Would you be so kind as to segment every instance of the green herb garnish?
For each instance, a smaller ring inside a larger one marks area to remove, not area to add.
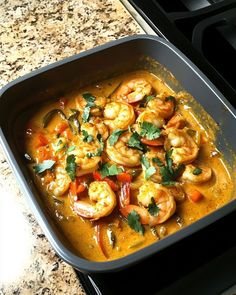
[[[164,166],[164,165],[161,160],[157,157],[153,158],[152,161],[160,167]]]
[[[141,234],[144,235],[144,228],[141,223],[140,221],[140,217],[138,213],[134,210],[133,210],[128,214],[127,221],[128,219],[128,224],[132,229]]]
[[[140,134],[141,137],[144,137],[148,139],[149,140],[153,140],[160,137],[161,133],[161,130],[153,124],[145,121],[146,122],[141,123],[140,126],[141,129],[139,134]]]
[[[86,101],[87,103],[85,107],[83,112],[82,117],[83,122],[88,122],[90,114],[90,112],[91,108],[95,106],[94,100],[95,102],[95,98],[92,94],[88,93],[84,93],[83,96],[83,97]]]
[[[139,149],[137,150],[145,151],[145,146],[141,143],[139,135],[137,132],[134,132],[131,136],[128,142],[128,146],[132,148]]]
[[[75,150],[76,146],[71,146],[67,149],[67,153],[69,153],[74,150]]]
[[[82,130],[83,137],[83,141],[86,142],[90,143],[90,142],[94,141],[94,138],[91,134],[90,136],[86,130]]]
[[[148,209],[149,213],[153,216],[155,216],[159,213],[160,209],[157,205],[153,197],[151,198],[151,202],[148,206]]]
[[[76,165],[77,167],[75,160],[75,155],[72,154],[72,155],[67,156],[66,163],[66,167],[65,169],[68,174],[70,177],[72,181],[74,181],[76,176]]]
[[[176,101],[175,97],[171,96],[167,96],[165,99],[166,102],[171,101],[175,103]]]
[[[110,165],[109,163],[104,163],[106,164],[102,164],[100,168],[99,173],[100,173],[102,178],[104,178],[108,176],[112,176],[117,175],[124,171],[123,168],[118,167],[114,164]]]
[[[97,138],[100,143],[100,149],[99,147],[95,153],[89,152],[85,155],[89,158],[91,158],[97,156],[101,156],[104,149],[104,144],[101,134],[99,134],[98,133]]]
[[[202,169],[198,167],[197,167],[191,172],[195,175],[198,175],[202,173]]]
[[[173,150],[170,150],[166,152],[165,157],[166,165],[163,164],[159,158],[153,158],[153,162],[157,164],[160,168],[160,173],[162,177],[162,184],[167,186],[169,185],[170,186],[175,184],[175,181],[180,175],[183,171],[185,167],[185,165],[183,164],[179,164],[175,169],[173,166],[173,161],[171,157]]]
[[[150,178],[152,175],[156,173],[156,168],[152,166],[150,166],[150,164],[146,156],[144,155],[142,155],[141,160],[141,162],[144,166],[146,168],[145,173],[145,178],[146,180]]]
[[[146,97],[146,103],[147,103],[156,97],[152,95],[150,95]]]
[[[33,167],[36,173],[43,173],[43,172],[52,168],[56,162],[52,160],[45,160],[41,163],[37,164]]]
[[[141,162],[144,166],[147,170],[150,166],[150,164],[146,156],[144,155],[142,155],[141,158]]]
[[[118,129],[114,131],[113,131],[108,140],[110,145],[113,146],[118,140],[121,135],[125,132],[126,132],[126,130],[122,130]]]

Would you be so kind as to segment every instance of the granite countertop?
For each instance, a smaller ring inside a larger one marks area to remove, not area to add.
[[[0,88],[12,80],[40,67],[112,40],[126,36],[143,32],[118,0],[83,0],[79,1],[73,0],[53,0],[49,1],[43,0],[1,0],[0,10]],[[0,294],[85,294],[83,289],[72,267],[61,260],[53,250],[36,221],[21,191],[0,147],[0,234],[1,238],[0,249]]]

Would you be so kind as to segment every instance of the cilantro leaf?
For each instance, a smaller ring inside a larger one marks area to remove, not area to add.
[[[144,155],[142,155],[141,160],[141,162],[144,166],[146,168],[145,173],[145,179],[148,180],[152,175],[156,173],[156,168],[154,166],[150,166],[150,164],[146,156]]]
[[[76,146],[71,146],[67,149],[67,153],[69,153],[74,150],[75,150]]]
[[[161,160],[157,157],[153,158],[152,161],[160,167],[164,166],[164,165]]]
[[[89,152],[85,155],[89,158],[97,156],[101,156],[104,149],[104,144],[101,134],[98,134],[97,137],[98,141],[99,139],[100,144],[100,148],[97,149],[97,152]]]
[[[82,117],[83,122],[88,122],[89,117],[90,115],[90,111],[91,107],[94,107],[95,105],[94,100],[95,102],[95,98],[96,97],[92,96],[93,95],[89,93],[85,93],[82,95],[84,99],[85,99],[87,103],[85,107],[83,112]]]
[[[152,95],[150,95],[146,97],[146,101],[147,103],[156,97]]]
[[[141,143],[140,138],[137,132],[134,132],[131,136],[128,142],[128,146],[132,148],[133,148],[143,151],[145,150],[145,146]]]
[[[110,145],[113,146],[118,140],[121,135],[125,132],[127,131],[125,130],[118,129],[114,131],[113,131],[108,140]]]
[[[41,163],[37,164],[32,168],[36,171],[35,172],[40,174],[41,173],[52,168],[56,162],[57,161],[49,160],[45,160]]]
[[[94,139],[92,135],[89,135],[87,131],[86,130],[82,130],[83,137],[83,141],[86,142],[90,143],[90,142],[94,141]]]
[[[185,165],[183,164],[179,164],[175,170],[174,168],[173,177],[174,175],[174,180],[177,179],[184,170],[185,169]]]
[[[72,154],[72,155],[67,156],[66,163],[66,167],[65,169],[68,174],[70,177],[72,181],[74,181],[76,176],[76,165],[77,167],[75,160],[75,155]]]
[[[138,213],[134,210],[132,210],[128,215],[127,220],[128,218],[128,225],[134,230],[139,233],[143,235],[144,233],[144,228],[140,222],[140,217]]]
[[[185,165],[183,164],[179,164],[176,169],[173,166],[173,161],[171,157],[173,150],[168,150],[165,155],[166,165],[164,165],[160,166],[160,173],[162,177],[162,184],[165,185],[171,185],[168,183],[174,182],[180,175],[183,171],[185,167]]]
[[[122,168],[118,167],[114,164],[110,165],[109,163],[106,163],[102,165],[99,171],[99,174],[100,172],[102,178],[104,178],[108,176],[112,176],[120,174],[120,173],[124,171],[123,170]]]
[[[197,167],[191,172],[195,175],[198,175],[202,173],[202,169],[198,167]]]
[[[145,179],[148,180],[152,175],[156,173],[156,168],[152,166],[150,166],[145,172]]]
[[[173,152],[173,150],[171,149],[167,151],[165,155],[165,159],[166,161],[167,167],[170,173],[173,174],[173,170],[172,165],[173,165],[173,161],[171,157],[171,156]]]
[[[167,181],[160,183],[165,186],[175,186],[176,184],[176,182],[174,181]]]
[[[171,101],[175,103],[176,101],[175,97],[174,97],[170,95],[171,96],[167,96],[165,99],[166,102]]]
[[[140,135],[141,137],[145,137],[149,140],[153,140],[160,137],[161,134],[161,130],[153,124],[145,121],[140,124],[141,132],[140,130]]]
[[[149,213],[153,216],[157,216],[158,212],[159,214],[160,209],[157,205],[153,197],[151,198],[151,202],[148,206],[148,209]]]
[[[141,158],[141,162],[144,166],[147,170],[150,166],[150,164],[146,156],[144,155],[142,155]]]

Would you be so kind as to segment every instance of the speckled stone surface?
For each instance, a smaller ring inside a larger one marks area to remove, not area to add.
[[[49,1],[43,0],[0,0],[0,87],[17,78],[33,70],[109,41],[126,36],[143,32],[118,0],[76,0],[53,0]],[[30,210],[0,147],[0,235],[1,239],[0,248],[0,294],[78,294],[85,294],[83,289],[72,267],[61,260],[55,253],[48,242]]]

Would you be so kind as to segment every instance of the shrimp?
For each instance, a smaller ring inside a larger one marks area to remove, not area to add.
[[[119,88],[116,93],[116,99],[125,101],[129,103],[133,103],[137,102],[141,100],[146,96],[150,95],[152,92],[152,87],[150,83],[145,80],[141,78],[137,78],[131,80],[126,83],[123,83]]]
[[[100,133],[104,142],[108,137],[109,135],[109,132],[108,127],[104,124],[102,119],[98,117],[93,117],[90,121],[95,127],[96,125],[96,130],[97,128],[99,135]]]
[[[105,106],[107,102],[107,101],[106,97],[100,96],[92,96],[95,97],[94,104],[90,111],[91,115],[96,116],[101,116],[102,114],[102,110]],[[83,95],[79,95],[76,99],[76,108],[82,113],[83,113],[85,106],[86,108],[87,102],[84,98]]]
[[[165,144],[165,148],[167,149],[172,148],[173,152],[172,153],[172,158],[174,163],[177,164],[183,163],[186,164],[190,163],[195,160],[198,155],[199,149],[199,147],[192,137],[188,134],[186,130],[183,130],[171,128],[165,131],[167,131],[167,138]]]
[[[73,211],[78,214],[78,215],[92,220],[96,220],[109,215],[112,212],[116,205],[116,196],[115,194],[110,187],[107,182],[103,181],[93,181],[89,186],[88,192],[89,198],[92,203],[90,203],[81,200],[74,202],[73,207]]]
[[[182,175],[182,179],[196,184],[201,183],[207,182],[212,176],[212,169],[208,167],[205,167],[201,166],[201,168],[197,168],[193,165],[189,164],[190,165],[186,165],[185,169]],[[195,173],[195,171],[197,171],[200,173]]]
[[[159,128],[163,127],[163,126],[165,123],[164,119],[154,112],[155,111],[148,110],[144,111],[138,116],[138,117],[136,121],[137,123],[137,132],[140,133],[140,125],[145,122],[151,123],[157,127]]]
[[[185,199],[185,193],[180,183],[174,183],[176,184],[172,186],[168,186],[168,188],[167,188],[170,193],[174,198],[176,202],[183,202]]]
[[[186,124],[186,120],[185,119],[181,113],[176,113],[168,122],[165,127],[168,128],[173,128],[180,129],[184,128]]]
[[[109,158],[116,163],[129,167],[134,167],[140,165],[141,151],[131,148],[128,147],[127,144],[132,134],[131,132],[126,132],[120,136],[118,140],[113,146],[107,141],[106,150],[106,152]]]
[[[145,156],[148,160],[150,165],[150,167],[154,167],[156,171],[150,178],[151,181],[159,183],[162,181],[162,177],[160,173],[160,166],[157,166],[159,165],[152,160],[156,158],[157,158],[162,162],[164,163],[165,159],[165,154],[163,149],[153,149],[149,151],[145,154]],[[142,164],[142,167],[145,172],[147,168]]]
[[[98,165],[101,160],[101,156],[102,150],[99,142],[96,138],[95,141],[91,143],[84,142],[81,137],[75,142],[73,142],[72,147],[73,145],[74,149],[66,153],[69,155],[73,154],[75,157],[75,162],[77,166],[76,171],[76,176],[79,176],[91,173],[95,170],[98,169]]]
[[[50,182],[47,186],[47,191],[54,196],[57,197],[64,195],[69,188],[71,181],[71,180],[65,169],[65,168],[60,165],[57,165],[54,170],[54,180]]]
[[[165,93],[161,93],[154,98],[150,100],[147,104],[147,108],[152,110],[159,114],[159,116],[166,119],[171,117],[173,115],[175,108],[175,104],[174,99],[169,98],[172,96],[169,96]]]
[[[168,190],[159,184],[155,183],[151,181],[146,181],[140,188],[137,198],[139,203],[142,206],[134,205],[130,204],[120,209],[122,214],[127,217],[130,212],[134,210],[139,214],[141,223],[144,224],[148,224],[152,226],[163,223],[171,217],[175,212],[176,208],[176,204],[173,196],[169,192]],[[148,210],[148,205],[152,204],[153,199],[159,210],[156,215],[151,215]]]
[[[129,126],[133,124],[135,120],[135,114],[132,106],[124,102],[110,102],[112,103],[107,104],[104,110],[104,116],[105,118],[104,123],[109,126],[110,130],[119,129],[127,129],[128,127]]]
[[[103,141],[105,141],[109,135],[108,129],[106,125],[102,122],[100,118],[97,117],[93,119],[92,118],[91,122],[87,123],[83,123],[81,126],[82,137],[84,140],[84,131],[88,133],[88,135],[92,136],[93,138],[93,140],[91,139],[93,141],[94,139],[98,138],[97,137],[99,133],[102,137]]]

